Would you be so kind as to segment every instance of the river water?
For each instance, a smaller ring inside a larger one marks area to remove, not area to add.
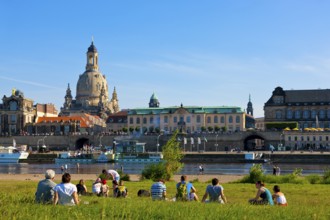
[[[133,174],[140,174],[146,164],[130,163],[121,164],[117,163],[99,163],[95,164],[79,164],[79,170],[76,164],[67,164],[68,168],[68,172],[74,174],[99,174],[102,169],[115,169],[120,170],[122,165],[124,173]],[[61,173],[61,166],[65,164],[32,164],[22,163],[12,164],[0,163],[0,174],[38,174],[43,173],[47,169],[54,169],[56,173]],[[204,170],[204,174],[217,175],[229,174],[234,175],[244,175],[249,173],[249,170],[253,164],[251,163],[203,163]],[[297,168],[303,169],[303,175],[314,174],[323,174],[323,170],[330,167],[328,164],[286,164],[282,163],[276,165],[280,166],[281,174],[286,174],[291,173]],[[178,174],[198,174],[199,163],[185,163],[183,170]],[[264,171],[268,174],[272,174],[273,164],[262,164]]]

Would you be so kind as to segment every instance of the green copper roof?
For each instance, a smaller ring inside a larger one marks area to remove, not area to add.
[[[243,112],[240,107],[230,106],[213,106],[209,107],[197,106],[183,106],[182,109],[184,109],[190,113],[201,114],[213,114],[220,113],[218,114],[233,113],[243,113]],[[170,114],[174,113],[179,109],[182,107],[178,106],[172,106],[174,107],[156,108],[139,108],[131,109],[128,111],[128,115],[143,115],[156,114],[154,115],[161,114]]]
[[[154,99],[158,100],[157,95],[156,97],[155,93],[153,93],[150,99],[151,100],[156,100]]]

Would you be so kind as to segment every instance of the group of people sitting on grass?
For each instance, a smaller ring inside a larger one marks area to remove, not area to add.
[[[77,185],[71,184],[71,175],[68,173],[64,173],[62,176],[62,181],[59,185],[54,182],[55,174],[54,170],[48,169],[45,173],[45,179],[40,181],[38,184],[36,193],[35,194],[35,201],[38,203],[51,204],[52,202],[55,206],[56,204],[67,205],[79,205],[78,195],[94,195],[108,197],[110,188],[107,184],[107,180],[113,179],[112,180],[113,197],[126,197],[128,194],[127,188],[124,186],[124,182],[120,178],[119,174],[114,170],[103,170],[102,173],[92,185],[92,193],[88,192],[87,188],[83,179],[81,179]]]
[[[260,181],[256,182],[256,187],[258,190],[255,198],[249,200],[249,203],[255,205],[274,205],[287,206],[287,202],[284,194],[280,190],[280,186],[276,185],[273,187],[274,192],[273,196],[267,188],[266,189],[264,183]],[[198,197],[196,194],[196,190],[193,185],[193,184],[187,181],[187,176],[183,175],[185,176],[181,176],[181,180],[176,186],[177,193],[175,198],[174,198],[169,201],[199,201]],[[216,178],[212,179],[212,184],[207,186],[206,189],[204,196],[203,194],[202,202],[215,202],[223,204],[228,202],[224,194],[224,188],[219,184],[219,180]],[[166,197],[166,188],[165,181],[162,179],[155,183],[151,187],[151,195],[153,200],[168,200]]]
[[[172,201],[200,201],[196,193],[196,190],[192,183],[187,181],[187,175],[182,175],[180,181],[176,185],[176,194],[175,198],[169,200]],[[212,185],[208,185],[205,193],[202,199],[202,202],[214,202],[225,203],[227,202],[226,198],[224,194],[224,188],[219,184],[219,180],[215,177],[212,181]],[[161,178],[158,182],[154,183],[151,187],[151,194],[152,200],[168,200],[166,197],[166,188],[165,181]]]
[[[71,175],[65,172],[62,176],[62,181],[59,185],[54,182],[55,172],[52,170],[47,170],[45,174],[45,179],[40,181],[35,194],[36,203],[49,203],[65,205],[79,205],[78,195],[94,195],[108,197],[110,188],[107,184],[107,180],[112,180],[113,197],[126,197],[128,194],[128,189],[124,186],[124,182],[120,180],[119,174],[114,170],[103,170],[92,186],[92,193],[89,193],[83,179],[81,179],[77,185],[71,184]],[[279,186],[275,185],[273,189],[274,193],[273,196],[265,186],[263,182],[259,181],[255,184],[258,190],[255,198],[249,200],[249,203],[255,205],[275,205],[287,206],[287,202],[285,196],[280,190]],[[187,181],[187,176],[183,175],[180,181],[176,185],[176,196],[170,201],[199,201],[195,188],[191,182]],[[224,188],[219,183],[218,178],[212,179],[212,184],[208,185],[201,201],[206,202],[227,203],[227,200],[224,194]],[[166,197],[166,186],[164,180],[161,179],[152,185],[150,191],[146,190],[139,190],[138,196],[151,196],[152,200],[168,200]]]

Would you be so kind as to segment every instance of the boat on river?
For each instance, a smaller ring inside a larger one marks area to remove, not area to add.
[[[94,157],[92,153],[70,154],[72,153],[68,152],[63,152],[62,154],[61,152],[55,160],[55,163],[61,163],[59,164],[68,163],[96,163],[96,159]]]
[[[27,159],[27,158],[29,155],[29,153],[25,151],[27,149],[19,149],[15,147],[11,146],[7,147],[0,146],[0,163],[17,163],[22,159]]]
[[[119,153],[115,155],[115,161],[118,162],[122,163],[126,162],[145,163],[157,163],[162,161],[163,160],[163,156],[162,153],[149,152],[146,152],[142,153]]]
[[[162,161],[163,160],[163,156],[161,152],[146,152],[145,149],[145,143],[141,143],[136,140],[131,139],[127,139],[127,140],[123,139],[116,142],[116,150],[115,159],[114,157],[115,162],[126,163],[124,162],[143,163],[157,163]]]

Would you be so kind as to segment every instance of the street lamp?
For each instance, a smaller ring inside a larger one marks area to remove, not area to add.
[[[37,150],[39,153],[39,145],[40,141],[44,140],[42,139],[38,139],[37,144]]]
[[[99,146],[102,147],[102,142],[101,142],[103,137],[103,133],[102,135],[101,133],[99,141]]]
[[[218,133],[216,136],[216,141],[215,148],[216,146],[216,151],[218,151],[218,141],[217,143]]]
[[[157,136],[157,154],[159,151],[159,137],[163,135],[164,134],[161,134]]]
[[[280,145],[279,148],[280,146],[282,151],[282,138],[284,135],[282,132],[280,135]],[[278,150],[279,150],[279,149],[278,148]]]
[[[48,136],[44,136],[42,140],[43,140],[43,146],[45,146],[45,140],[47,137]]]

